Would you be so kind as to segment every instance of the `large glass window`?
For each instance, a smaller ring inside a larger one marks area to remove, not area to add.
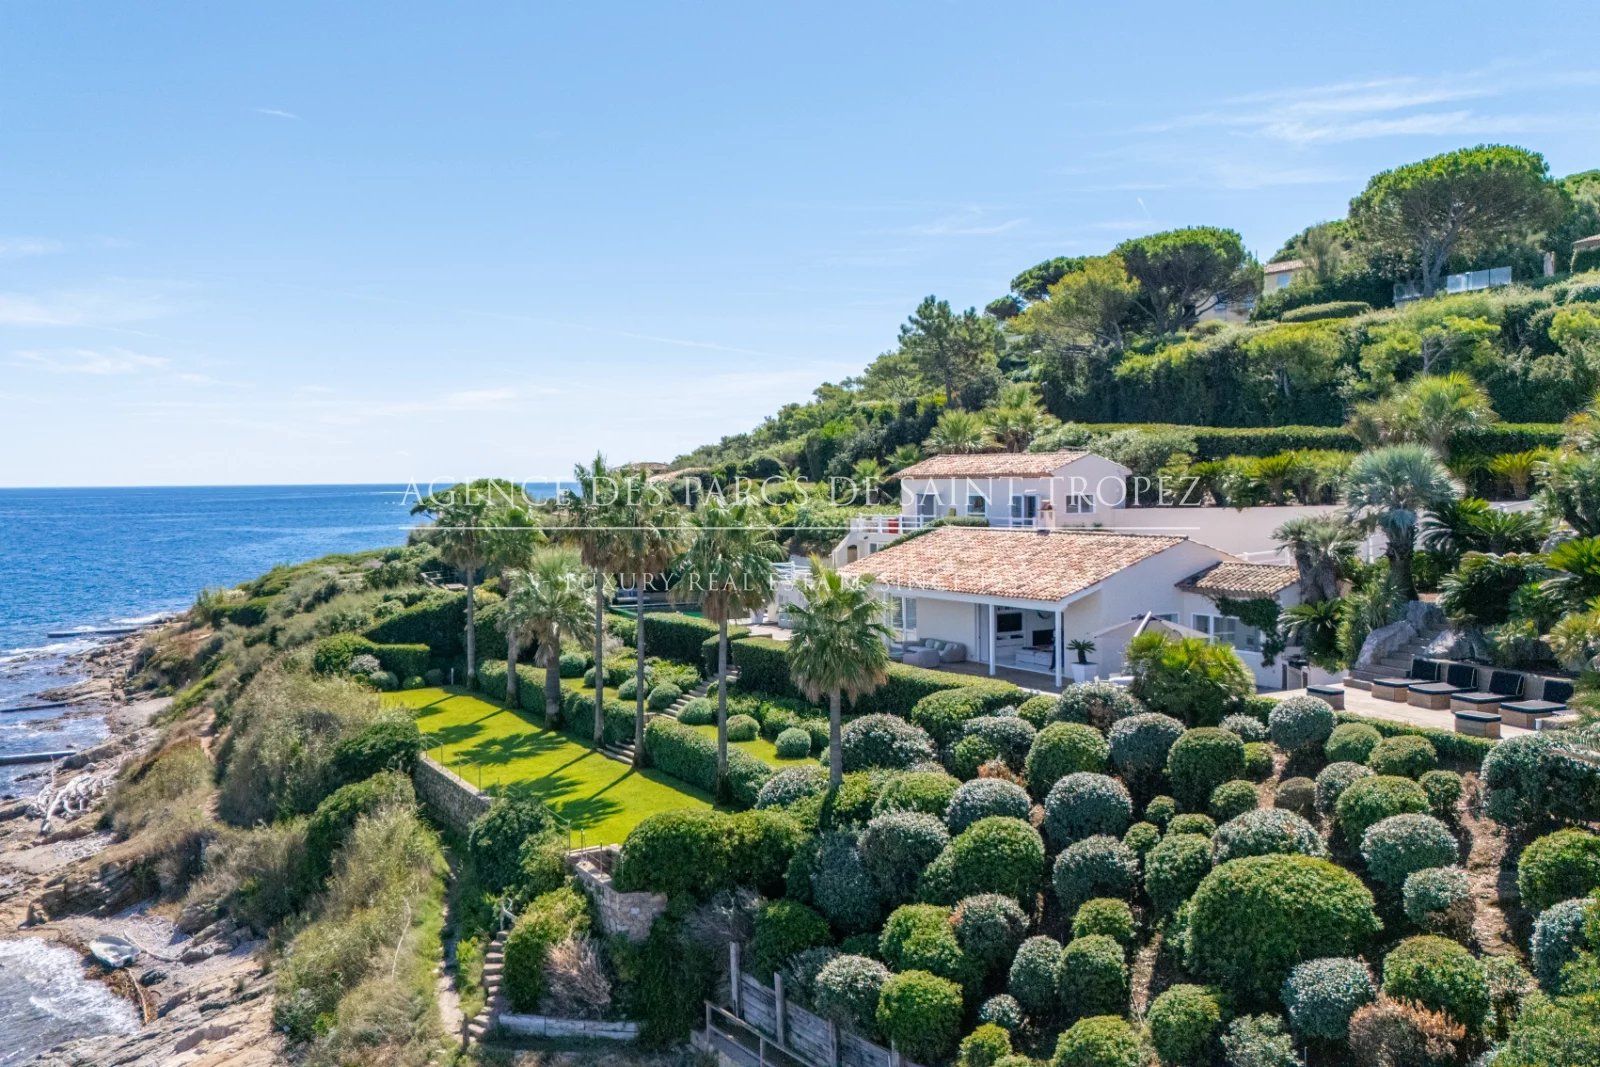
[[[1222,615],[1197,613],[1192,616],[1192,628],[1209,637],[1213,643],[1229,645],[1239,650],[1257,652],[1261,650],[1261,633],[1259,629],[1246,625],[1236,618]]]

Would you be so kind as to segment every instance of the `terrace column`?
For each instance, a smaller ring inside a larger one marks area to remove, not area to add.
[[[1054,652],[1055,684],[1059,689],[1062,685],[1065,648],[1064,641],[1064,609],[1058,607],[1055,619]]]
[[[996,673],[997,649],[997,612],[995,602],[990,602],[988,606],[989,660],[989,675],[993,677]]]

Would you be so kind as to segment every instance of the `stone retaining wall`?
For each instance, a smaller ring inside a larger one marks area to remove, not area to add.
[[[432,818],[442,825],[458,833],[466,833],[472,821],[488,809],[492,798],[425,754],[418,759],[413,772],[413,783],[419,801]]]
[[[620,935],[638,943],[647,939],[654,922],[667,909],[666,895],[643,892],[626,893],[615,890],[610,874],[620,851],[620,846],[611,845],[575,850],[566,854],[566,862],[580,884],[593,901],[600,926],[609,934]]]
[[[604,1021],[571,1019],[528,1014],[501,1013],[498,1017],[498,1026],[507,1032],[520,1036],[554,1038],[583,1038],[600,1040],[633,1041],[638,1037],[639,1024],[629,1021]]]

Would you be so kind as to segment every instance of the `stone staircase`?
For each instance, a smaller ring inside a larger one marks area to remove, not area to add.
[[[476,1017],[467,1024],[467,1038],[470,1044],[481,1042],[486,1034],[495,1028],[499,1014],[506,1008],[502,986],[504,959],[503,951],[507,930],[502,928],[488,947],[485,954],[482,981],[485,997],[485,1004]]]
[[[665,715],[676,719],[692,700],[708,696],[711,687],[715,682],[715,678],[704,679],[696,688],[682,694],[676,702],[661,712],[646,711],[646,722],[658,715]],[[603,745],[600,752],[608,758],[630,764],[634,763],[635,749],[632,738],[621,742]],[[730,685],[736,681],[738,676],[738,669],[729,667],[728,678]]]
[[[1427,648],[1440,631],[1436,629],[1431,629],[1398,646],[1387,655],[1372,664],[1352,667],[1344,683],[1348,687],[1370,691],[1372,681],[1379,678],[1405,676],[1409,673],[1413,657],[1425,655]]]

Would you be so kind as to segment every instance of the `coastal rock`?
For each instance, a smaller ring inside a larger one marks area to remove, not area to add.
[[[166,970],[159,968],[152,968],[141,974],[138,980],[141,985],[148,987],[152,987],[167,981],[169,976]]]

